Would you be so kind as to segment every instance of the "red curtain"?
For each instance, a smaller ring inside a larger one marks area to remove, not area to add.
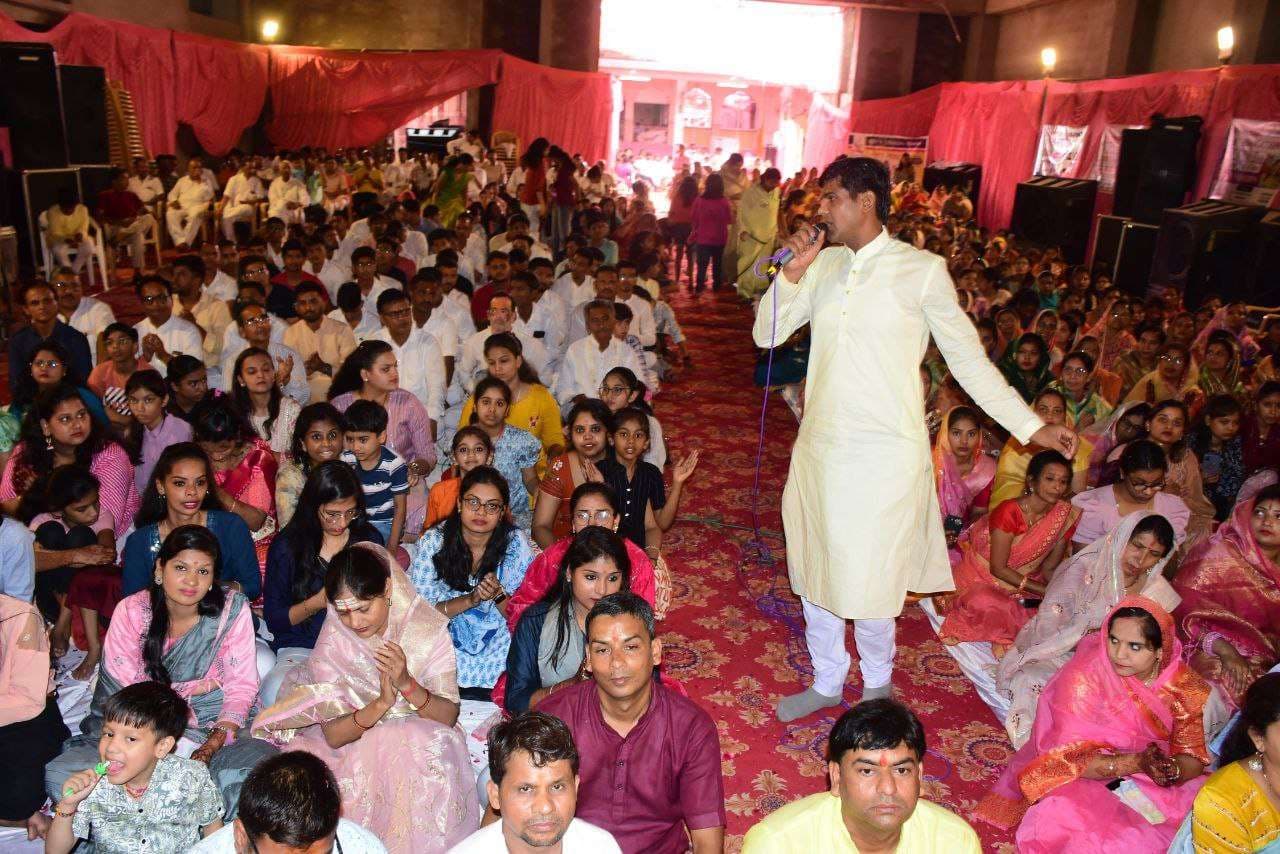
[[[935,117],[929,132],[929,160],[976,163],[982,166],[981,188],[977,211],[977,221],[990,228],[1006,228],[1010,222],[1017,183],[1031,177],[1040,123],[1041,101],[1045,82],[1035,81],[943,84]]]
[[[150,28],[73,12],[46,33],[37,33],[23,27],[0,13],[0,39],[15,41],[43,42],[53,45],[60,64],[91,65],[103,67],[109,79],[120,82],[131,93],[145,145],[153,155],[174,152],[177,123],[175,70],[170,31]]]
[[[852,132],[916,137],[928,135],[936,113],[942,88],[940,84],[900,97],[853,102],[851,108]]]
[[[498,81],[502,52],[495,50],[397,53],[341,51],[296,47],[272,47],[269,73],[272,117],[266,131],[273,143],[286,149],[309,145],[329,148],[367,145],[384,137],[403,123],[462,92]]]
[[[267,91],[268,54],[266,47],[210,38],[174,31],[172,47],[176,70],[176,120],[190,126],[203,149],[216,156],[224,155],[234,146],[244,130],[256,123],[262,111]]]
[[[1166,72],[1129,77],[1072,83],[1049,81],[1045,105],[1044,124],[1088,127],[1081,152],[1075,163],[1074,177],[1084,177],[1094,163],[1107,125],[1146,125],[1152,115],[1158,113],[1169,116],[1207,115],[1218,76],[1218,69]]]
[[[1280,65],[1255,65],[1251,66],[1227,66],[1218,70],[1218,85],[1213,95],[1212,102],[1205,114],[1206,121],[1204,138],[1202,142],[1196,193],[1196,198],[1202,198],[1208,193],[1225,152],[1226,139],[1233,119],[1280,121]]]
[[[524,145],[538,137],[545,137],[572,154],[580,152],[588,163],[604,159],[608,153],[612,97],[610,77],[605,74],[576,72],[552,68],[505,55],[501,58],[501,73],[496,92],[493,120],[494,131],[514,131]]]

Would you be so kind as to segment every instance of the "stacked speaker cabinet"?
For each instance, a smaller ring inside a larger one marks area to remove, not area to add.
[[[981,166],[969,163],[937,163],[926,166],[923,178],[923,189],[930,194],[939,185],[949,190],[960,189],[966,192],[976,211],[978,205],[982,175]]]
[[[1256,255],[1252,263],[1253,279],[1252,286],[1253,296],[1251,300],[1252,304],[1270,307],[1280,306],[1280,211],[1268,211],[1257,225]]]
[[[61,168],[69,165],[54,51],[51,46],[42,43],[0,43],[0,134],[7,130],[9,157],[4,166],[19,170]]]
[[[1256,226],[1264,213],[1263,209],[1219,201],[1211,199],[1164,211],[1151,277],[1152,284],[1179,289],[1187,306],[1196,307],[1211,293],[1226,299],[1250,299],[1250,252],[1256,233]]]
[[[1068,263],[1079,264],[1085,260],[1098,184],[1096,181],[1053,177],[1037,177],[1017,185],[1011,228],[1016,236],[1042,246],[1060,246]]]
[[[1194,184],[1196,175],[1196,156],[1203,120],[1198,116],[1170,118],[1155,115],[1149,128],[1123,130],[1115,187],[1113,213],[1150,224],[1159,224],[1166,209],[1182,206]]]
[[[62,65],[58,67],[68,154],[68,160],[71,165],[101,166],[110,163],[110,154],[106,112],[106,80],[104,68],[93,66]]]

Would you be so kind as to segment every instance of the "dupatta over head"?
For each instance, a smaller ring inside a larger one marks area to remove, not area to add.
[[[977,496],[995,478],[996,464],[993,459],[982,452],[982,423],[976,425],[979,429],[973,453],[973,467],[968,475],[960,475],[949,438],[949,429],[952,415],[958,407],[951,407],[943,418],[932,453],[933,467],[941,511],[944,517],[951,516],[966,518]]]
[[[1227,640],[1247,662],[1254,679],[1260,676],[1280,660],[1280,567],[1267,559],[1253,534],[1251,520],[1257,503],[1255,497],[1237,504],[1230,518],[1206,541],[1195,547],[1185,558],[1172,584],[1183,599],[1177,611],[1180,632],[1187,645],[1187,660],[1199,673],[1223,688],[1223,694],[1230,696],[1220,681],[1220,660],[1207,649],[1219,638]],[[1231,696],[1232,701],[1238,705],[1240,696]]]
[[[277,703],[260,713],[252,728],[256,735],[284,744],[294,738],[300,729],[333,720],[365,707],[380,695],[380,677],[374,652],[388,641],[396,643],[405,651],[408,673],[431,693],[458,703],[455,653],[448,634],[446,617],[419,596],[407,575],[388,556],[384,548],[372,543],[358,543],[350,548],[368,549],[390,565],[390,599],[387,625],[382,636],[364,639],[343,624],[331,603],[327,607],[326,618],[308,662],[292,671],[282,686]],[[383,721],[417,716],[416,712],[403,697],[398,697]]]
[[[1072,659],[1049,681],[1041,695],[1030,739],[1018,750],[991,793],[980,802],[974,816],[1001,828],[1016,827],[1030,807],[1061,788],[1078,781],[1097,784],[1078,794],[1083,798],[1113,799],[1101,781],[1085,781],[1081,775],[1096,755],[1141,752],[1153,741],[1168,753],[1189,753],[1207,764],[1210,759],[1205,745],[1201,713],[1211,688],[1181,661],[1182,646],[1176,635],[1172,616],[1153,600],[1140,596],[1127,596],[1109,610],[1101,625],[1105,628],[1081,640]],[[1136,677],[1120,677],[1109,660],[1105,627],[1115,612],[1126,607],[1140,607],[1156,619],[1162,634],[1161,669],[1149,685]],[[1166,812],[1174,827],[1189,809],[1197,786],[1185,784],[1162,791],[1140,774],[1133,778]],[[1135,811],[1133,817],[1145,824]]]
[[[1016,748],[1027,742],[1036,713],[1037,702],[1049,680],[1066,664],[1081,639],[1102,627],[1107,616],[1125,595],[1125,585],[1121,559],[1135,529],[1142,520],[1159,514],[1144,509],[1127,515],[1116,528],[1075,555],[1055,572],[1036,615],[1020,630],[1014,643],[996,666],[996,688],[1012,700],[1005,726]],[[1169,610],[1176,607],[1179,598],[1162,576],[1163,569],[1173,554],[1172,550],[1147,572],[1141,594]]]

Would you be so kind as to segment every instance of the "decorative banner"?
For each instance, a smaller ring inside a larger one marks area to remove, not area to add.
[[[1280,123],[1263,121],[1236,119],[1232,121],[1223,158],[1210,197],[1240,204],[1280,208]]]
[[[1063,125],[1043,125],[1037,147],[1035,175],[1051,177],[1077,177],[1077,163],[1083,150],[1087,127],[1079,127]]]
[[[892,182],[911,181],[919,184],[923,183],[928,137],[913,137],[851,133],[848,138],[847,154],[851,156],[863,156],[877,159],[884,163],[890,172]]]
[[[1142,129],[1142,125],[1107,125],[1104,130],[1093,165],[1086,177],[1099,181],[1099,193],[1114,194],[1116,177],[1118,170],[1123,131],[1127,129]]]

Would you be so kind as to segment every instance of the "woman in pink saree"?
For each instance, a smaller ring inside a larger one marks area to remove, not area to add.
[[[192,410],[190,417],[195,441],[204,450],[212,465],[217,496],[224,508],[240,516],[251,530],[260,572],[265,575],[267,553],[277,528],[276,519],[275,492],[278,462],[268,443],[259,438],[248,420],[227,397],[205,400]],[[260,599],[253,604],[260,605]]]
[[[933,450],[933,466],[939,501],[953,565],[960,560],[961,554],[956,543],[961,530],[987,511],[990,489],[996,473],[996,461],[982,452],[982,425],[978,413],[965,405],[950,408],[943,419]]]
[[[1107,616],[1103,629],[1082,639],[1072,660],[1044,687],[1030,740],[1017,752],[992,792],[980,802],[974,816],[1006,830],[1017,826],[1016,843],[1021,854],[1165,852],[1203,783],[1209,757],[1204,740],[1203,711],[1211,687],[1183,662],[1171,615],[1153,601],[1139,595],[1122,598]],[[1148,820],[1107,785],[1123,778],[1135,786],[1160,812]]]
[[[1174,588],[1183,599],[1176,613],[1181,637],[1186,644],[1189,664],[1237,706],[1246,688],[1280,660],[1280,484],[1264,488],[1251,500],[1238,502],[1231,518],[1210,537],[1189,552],[1173,581]]]
[[[254,734],[320,756],[336,774],[342,792],[344,817],[369,829],[395,854],[445,852],[479,827],[480,808],[464,738],[456,723],[459,707],[455,657],[445,618],[417,594],[411,582],[380,546],[362,542],[335,555],[324,583],[329,611],[309,660],[286,676],[276,704],[260,713],[253,726]]]
[[[938,608],[946,617],[938,632],[944,644],[980,641],[991,641],[993,654],[999,658],[1031,615],[1022,600],[1041,597],[1054,570],[1065,554],[1081,512],[1064,499],[1069,487],[1071,471],[1069,462],[1056,451],[1040,451],[1030,460],[1026,478],[1026,495],[1002,503],[971,526],[960,542],[962,557],[954,569],[956,594]]]

